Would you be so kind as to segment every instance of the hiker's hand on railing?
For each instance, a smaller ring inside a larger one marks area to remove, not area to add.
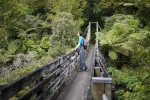
[[[73,48],[72,51],[77,51],[77,49],[75,48]]]
[[[74,48],[75,51],[77,51],[77,48]]]

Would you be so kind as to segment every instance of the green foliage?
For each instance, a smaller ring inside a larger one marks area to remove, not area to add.
[[[114,23],[113,28],[112,28],[114,32],[114,34],[119,35],[124,34],[122,33],[126,33],[127,35],[128,30],[126,28],[124,24],[120,23]]]
[[[33,1],[29,0],[16,0],[20,3],[25,5],[29,5],[28,6],[30,9],[29,13],[32,13],[34,15],[40,14],[39,13],[43,14],[47,13],[45,12],[48,11],[48,6],[50,6],[50,1],[48,0],[31,0]]]
[[[49,48],[48,55],[54,57],[61,56],[66,53],[66,49],[68,49],[67,46],[64,46],[60,43],[62,42],[55,42],[55,45],[53,45]],[[66,48],[65,49],[65,47],[66,47]]]
[[[114,24],[115,23],[120,23],[126,25],[126,28],[131,28],[128,26],[133,25],[135,25],[137,28],[138,24],[136,19],[135,21],[134,18],[132,15],[130,15],[116,14],[114,15],[110,16],[112,17],[107,17],[103,18],[105,19],[105,30],[110,30],[111,28]],[[131,23],[133,24],[130,24]]]
[[[79,31],[79,28],[83,25],[84,25],[85,20],[87,20],[87,17],[84,17],[84,10],[86,9],[87,5],[87,1],[85,0],[71,0],[73,1],[65,0],[66,1],[62,0],[53,0],[53,3],[52,1],[49,7],[49,9],[51,13],[48,13],[47,15],[49,20],[53,20],[58,14],[62,12],[71,13],[73,16],[73,18],[75,22],[73,22],[77,25],[76,26],[78,29]]]
[[[24,69],[15,69],[11,74],[7,74],[5,77],[0,79],[0,83],[2,84],[3,83],[10,83],[18,79],[19,78],[23,77],[22,76],[27,74],[33,70],[34,69],[32,69],[28,67],[24,67]]]
[[[43,49],[48,50],[50,46],[49,40],[49,36],[45,36],[41,39],[40,43],[40,47]]]
[[[102,9],[101,12],[102,15],[105,16],[110,16],[113,12],[113,8],[112,4],[114,3],[106,1],[101,1],[99,4],[100,9]]]
[[[138,9],[138,11],[136,13],[136,17],[138,17],[140,22],[140,25],[143,29],[143,27],[147,27],[148,26],[149,27],[150,26],[149,22],[150,24],[149,18],[150,20],[150,13],[149,15],[150,11],[150,5],[149,7],[150,3],[149,0],[140,0],[136,2],[135,5]]]
[[[94,3],[94,7],[93,12],[94,14],[98,14],[98,13],[102,12],[101,6],[98,4]]]
[[[20,40],[22,47],[21,45],[22,48],[21,49],[25,52],[33,52],[37,55],[34,57],[39,58],[46,55],[46,51],[47,53],[50,46],[49,37],[48,35],[43,36],[41,40],[38,39],[38,35],[34,33],[33,33],[31,34],[30,35],[30,39],[26,38],[28,37],[21,36],[21,40]]]
[[[120,15],[115,15],[111,17],[106,19],[106,25],[109,25],[107,26],[111,28],[109,29],[105,29],[100,33],[99,34],[99,38],[101,46],[105,48],[106,47],[110,49],[110,51],[116,51],[114,52],[118,53],[121,53],[122,55],[129,56],[130,51],[133,51],[133,45],[135,44],[134,41],[132,41],[129,37],[129,36],[131,37],[134,32],[138,32],[138,21],[134,19],[131,15],[124,15],[118,14]],[[111,52],[107,52],[110,53],[111,53],[111,54],[109,54],[109,57],[114,59],[114,57]],[[115,56],[115,58],[116,60],[118,56]],[[112,56],[113,56],[112,58],[111,56]]]
[[[51,26],[52,24],[52,33],[53,33],[50,37],[50,43],[52,44],[50,48],[50,52],[54,52],[52,53],[48,53],[51,54],[55,54],[55,53],[59,55],[64,54],[67,48],[74,47],[76,43],[75,40],[76,42],[76,36],[77,36],[75,24],[73,20],[73,16],[69,13],[61,12],[63,13],[61,13],[53,20]]]
[[[6,0],[1,0],[0,3],[2,6],[0,8],[0,23],[3,29],[7,31],[7,37],[8,35],[9,39],[17,37],[16,36],[16,35],[14,27],[15,27],[18,20],[24,18],[25,15],[28,14],[28,7],[24,5],[20,4],[18,4],[16,0],[10,0],[4,1]]]
[[[103,0],[99,1],[96,2],[98,2],[100,6],[101,7],[98,7],[102,9],[102,13],[97,15],[101,16],[99,15],[106,16],[111,16],[115,14],[123,14],[128,15],[126,14],[131,14],[135,16],[139,19],[140,27],[143,27],[141,28],[148,26],[150,26],[150,20],[149,22],[150,16],[150,4],[149,0]],[[107,28],[106,26],[105,28]]]
[[[112,60],[117,59],[117,53],[113,51],[109,51],[109,57],[111,57],[111,59],[114,59]]]
[[[17,20],[17,18],[22,17],[27,13],[28,9],[28,8],[20,4],[18,4],[16,0],[6,0],[8,1],[1,0],[0,3],[2,6],[0,7],[1,11],[0,9],[1,13],[0,15],[1,19],[0,17],[2,23],[5,27],[9,27],[5,25],[12,25],[10,24],[14,25],[14,24]]]
[[[133,69],[128,67],[123,67],[125,68],[121,70],[123,71],[120,71],[111,67],[110,66],[109,71],[112,72],[113,80],[114,83],[116,84],[116,83],[120,86],[116,92],[116,94],[119,96],[116,96],[120,99],[118,100],[147,100],[148,98],[148,97],[144,95],[148,95],[149,93],[148,91],[150,87],[149,88],[149,84],[144,84],[142,83],[148,81],[149,77],[149,71],[145,71],[150,69],[145,67]],[[127,99],[124,99],[125,98]]]
[[[42,28],[41,23],[44,21],[40,20],[39,16],[26,15],[28,16],[24,17],[26,18],[22,20],[21,18],[20,22],[19,20],[17,24],[18,26],[17,25],[16,29],[18,36],[19,37],[23,36],[30,37],[30,34],[34,32],[38,34],[42,33],[41,32],[40,28],[41,29]]]
[[[8,40],[8,35],[6,30],[2,28],[0,28],[0,45],[1,43],[0,48],[2,48],[6,46],[7,38]]]
[[[53,61],[54,59],[52,57],[48,56],[46,56],[42,57],[40,60],[39,58],[38,65],[44,65],[48,64],[48,63]]]
[[[116,91],[116,94],[119,100],[124,100],[123,94],[124,96],[125,92],[126,91],[119,89],[121,90]]]
[[[139,66],[143,65],[148,66],[150,65],[150,60],[147,59],[150,59],[149,55],[148,54],[150,53],[149,44],[148,46],[149,42],[150,32],[142,29],[141,31],[140,29],[138,33],[135,33],[131,35],[130,36],[135,43],[136,43],[133,47],[135,48],[133,53],[132,56],[132,61],[137,62],[138,62],[137,65]]]
[[[0,59],[0,63],[5,64],[7,64],[5,63],[11,60],[11,59],[7,56],[11,54],[10,53],[3,49],[0,49],[0,57],[1,55]]]
[[[83,16],[83,12],[81,12],[85,9],[86,5],[86,2],[87,4],[86,0],[71,0],[73,1],[65,0],[66,1],[62,0],[53,0],[52,7],[53,8],[50,8],[52,12],[56,14],[56,15],[59,14],[61,12],[65,12],[70,13],[75,16],[73,17],[76,19],[83,17],[81,16]],[[52,19],[56,16],[54,15],[52,15],[51,19],[52,17]]]
[[[131,19],[127,19],[126,22],[128,26],[128,28],[132,28],[136,30],[138,29],[139,22],[137,21],[139,20],[134,20],[130,18]]]
[[[19,47],[18,42],[18,40],[17,40],[10,42],[8,45],[7,50],[1,49],[0,50],[0,57],[1,55],[0,59],[0,63],[4,63],[8,62],[13,59],[14,55],[15,57],[16,51],[17,51]]]
[[[27,13],[28,9],[27,7],[17,3],[16,0],[10,0],[4,1],[6,0],[1,0],[0,3],[1,4],[0,11],[0,23],[1,27],[0,32],[0,43],[2,48],[6,48],[6,47],[12,38],[14,38],[16,35],[14,31],[14,27],[16,23],[18,20],[19,19],[24,17]]]
[[[150,32],[145,30],[141,30],[137,33],[134,33],[129,36],[132,38],[138,40],[142,40],[146,38],[149,33],[150,35]]]
[[[16,41],[12,41],[8,46],[8,50],[10,53],[11,54],[15,54],[15,53],[19,47],[18,44],[18,40],[14,40]]]

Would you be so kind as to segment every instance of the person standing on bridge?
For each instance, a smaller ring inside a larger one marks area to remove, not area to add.
[[[77,46],[76,46],[75,50],[79,50],[80,60],[80,69],[78,70],[79,72],[82,71],[86,71],[88,68],[85,62],[84,57],[85,51],[83,45],[84,47],[84,38],[82,36],[82,32],[78,32],[78,37],[79,37]]]

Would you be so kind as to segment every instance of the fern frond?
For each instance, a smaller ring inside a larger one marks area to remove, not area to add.
[[[150,34],[150,32],[146,31],[141,31],[138,33],[134,33],[130,35],[129,36],[133,38],[138,40],[142,40],[142,39],[146,38],[147,34]]]
[[[117,36],[115,34],[114,35],[112,31],[110,31],[109,34],[105,35],[107,36],[105,37],[109,44],[110,45],[112,45],[115,41],[116,43]]]
[[[23,36],[27,35],[26,34],[26,32],[24,30],[17,27],[15,27],[16,31],[19,31],[17,32],[18,36],[18,37]]]
[[[44,28],[48,28],[52,25],[51,24],[47,22],[43,22],[41,24],[43,29]]]
[[[12,59],[8,56],[11,55],[6,51],[1,49],[0,52],[0,62],[5,63],[11,60]]]
[[[125,41],[127,42],[118,43],[113,46],[118,47],[120,47],[126,50],[133,51],[132,45],[133,47],[134,43],[131,41]]]
[[[104,45],[108,44],[107,40],[105,39],[106,35],[103,34],[105,33],[99,32],[98,35],[98,39],[100,42],[99,41],[100,45]]]
[[[118,59],[116,58],[118,57],[116,52],[111,50],[107,51],[109,52],[109,57],[114,60],[114,59]]]
[[[114,33],[117,35],[122,35],[120,34],[127,33],[128,32],[127,27],[126,29],[125,24],[119,23],[115,23],[113,26]]]
[[[14,41],[12,41],[8,46],[8,51],[11,53],[9,54],[14,54],[19,47],[17,43],[19,42],[16,40]]]
[[[113,47],[113,50],[126,56],[130,55],[129,54],[129,51],[121,47]]]
[[[107,40],[102,40],[99,42],[101,46],[106,45],[108,44]]]

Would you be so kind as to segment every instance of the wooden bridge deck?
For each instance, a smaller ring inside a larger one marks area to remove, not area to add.
[[[85,61],[88,67],[88,70],[86,71],[80,72],[76,72],[73,76],[72,78],[64,88],[60,94],[56,99],[57,100],[91,100],[91,97],[89,96],[90,92],[89,93],[91,82],[92,70],[93,64],[92,66],[94,51],[94,46],[91,46],[87,52],[85,59]]]

